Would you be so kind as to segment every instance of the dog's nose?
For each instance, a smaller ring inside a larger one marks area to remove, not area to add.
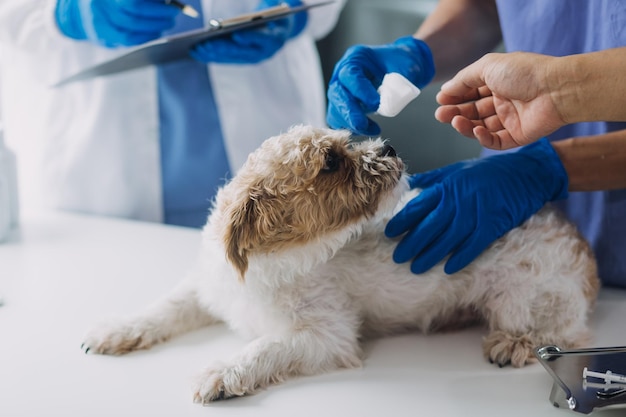
[[[381,155],[384,157],[388,157],[387,156],[391,157],[395,157],[397,154],[394,148],[390,145],[385,144],[381,151]]]

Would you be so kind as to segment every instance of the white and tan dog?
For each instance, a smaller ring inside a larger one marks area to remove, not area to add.
[[[396,241],[384,238],[383,229],[407,189],[403,163],[390,146],[379,139],[351,144],[349,132],[297,126],[284,134],[268,139],[248,160],[239,173],[217,195],[215,205],[203,232],[203,246],[197,266],[171,294],[137,316],[100,325],[87,334],[83,347],[88,353],[117,354],[148,348],[181,333],[222,321],[253,339],[243,350],[227,361],[211,366],[200,375],[194,388],[194,401],[203,403],[225,398],[245,395],[291,376],[320,373],[339,368],[361,366],[361,339],[410,330],[430,331],[444,326],[459,325],[478,317],[485,322],[489,332],[482,345],[485,357],[496,364],[520,367],[533,360],[533,347],[548,343],[566,348],[580,346],[588,341],[587,317],[599,287],[593,254],[575,229],[547,208],[504,236],[461,272],[448,277],[440,264],[421,276],[412,275],[407,264],[397,265],[391,260]]]

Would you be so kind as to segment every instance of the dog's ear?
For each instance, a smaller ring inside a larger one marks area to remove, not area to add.
[[[261,191],[252,192],[249,190],[245,196],[239,196],[238,201],[230,206],[225,220],[227,224],[223,238],[228,261],[238,270],[240,279],[243,281],[249,265],[249,255],[253,252],[269,252],[281,247],[285,241],[285,230],[289,230],[286,219],[285,203],[283,199],[268,195]]]
[[[227,218],[228,224],[224,238],[224,242],[226,250],[226,257],[239,273],[240,280],[243,281],[248,268],[248,256],[250,249],[254,246],[255,214],[255,201],[249,198],[245,198],[241,202],[231,205]]]

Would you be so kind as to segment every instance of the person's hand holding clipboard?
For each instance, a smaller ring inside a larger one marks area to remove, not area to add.
[[[76,81],[130,70],[148,65],[160,64],[182,59],[194,59],[204,62],[243,64],[257,63],[272,56],[283,46],[286,41],[300,33],[307,24],[307,11],[312,8],[332,4],[333,0],[304,4],[299,0],[261,0],[256,11],[226,19],[210,19],[208,27],[154,40],[129,49],[127,53],[114,59],[82,71],[62,80],[54,86],[58,87]],[[184,13],[185,2],[163,0],[165,6],[171,9],[179,8]]]
[[[263,26],[234,31],[225,36],[204,41],[196,45],[191,51],[191,56],[196,60],[207,63],[244,64],[258,63],[273,56],[284,44],[287,40],[296,36],[303,30],[307,22],[307,11],[302,11],[268,22]],[[279,0],[261,0],[256,11],[267,10],[273,7],[282,7],[286,9],[302,6],[302,2],[298,0],[287,0],[283,3]]]

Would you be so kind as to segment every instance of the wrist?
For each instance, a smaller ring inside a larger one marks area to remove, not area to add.
[[[78,40],[85,40],[87,37],[82,21],[79,5],[79,1],[73,0],[58,0],[55,9],[55,20],[60,31],[67,37]]]
[[[538,175],[536,187],[545,189],[547,201],[554,201],[564,199],[568,197],[569,179],[567,172],[559,156],[549,141],[545,137],[536,142],[522,148],[518,153],[526,156],[533,160],[536,167],[536,172],[531,166],[525,167],[526,171],[532,174],[534,170]]]
[[[421,89],[433,80],[435,72],[435,67],[432,52],[429,46],[423,41],[412,36],[405,36],[394,41],[394,44],[404,50],[411,57],[413,64],[403,76],[410,80],[414,85]]]
[[[596,52],[579,54],[555,58],[556,64],[551,72],[554,87],[551,91],[565,124],[581,122],[600,121],[623,121],[626,116],[625,107],[620,105],[626,92],[626,84],[620,81],[623,77],[623,63],[626,58],[626,47],[620,47]]]
[[[293,15],[293,23],[291,31],[288,37],[290,39],[295,37],[299,35],[303,31],[306,26],[308,19],[308,15],[307,11],[303,11]],[[302,6],[303,4],[301,0],[284,0],[283,2],[293,8],[296,7]]]
[[[589,101],[593,96],[588,94],[589,83],[588,82],[590,76],[588,67],[582,58],[582,55],[571,55],[552,59],[554,65],[548,66],[548,79],[547,83],[550,87],[551,96],[556,109],[561,118],[563,125],[585,121],[585,116],[581,110],[591,105]]]

